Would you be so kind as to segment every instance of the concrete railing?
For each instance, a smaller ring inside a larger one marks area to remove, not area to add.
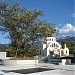
[[[2,65],[37,65],[38,64],[38,60],[6,60],[8,59],[4,60],[5,59],[1,60]]]

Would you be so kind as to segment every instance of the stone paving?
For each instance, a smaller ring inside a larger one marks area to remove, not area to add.
[[[12,66],[14,65],[10,66],[4,66],[0,65],[0,75],[2,74],[3,75],[75,75],[75,65],[62,65],[64,66],[60,65],[56,65],[48,63],[41,63],[37,65],[18,65]],[[25,74],[20,73],[10,72],[8,71],[14,70],[18,70],[27,69],[30,68],[28,69],[33,68],[45,68],[54,69],[52,70],[46,71],[33,73]]]

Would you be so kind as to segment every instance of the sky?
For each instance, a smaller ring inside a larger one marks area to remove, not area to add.
[[[74,9],[75,5],[75,0],[17,0],[20,4],[21,7],[24,7],[30,10],[35,10],[33,9],[42,10],[44,14],[44,15],[40,17],[39,16],[40,20],[46,20],[50,23],[56,24],[55,25],[57,30],[59,30],[60,34],[54,37],[61,38],[59,37],[71,36],[75,36],[74,34],[75,32],[75,7]],[[4,44],[5,43],[10,43],[10,40],[8,39],[3,38],[7,35],[9,34],[4,34],[3,36],[1,31],[0,33],[0,43]],[[2,0],[7,2],[10,3],[14,2],[14,0],[13,0]]]

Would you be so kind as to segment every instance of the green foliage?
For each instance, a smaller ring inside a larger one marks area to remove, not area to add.
[[[19,56],[24,57],[25,56],[32,57],[36,55],[38,55],[38,49],[33,46],[29,45],[25,45],[27,46],[23,48],[25,49],[20,49],[18,52],[18,56],[21,57]]]
[[[64,48],[64,44],[67,42],[61,41],[62,48]]]
[[[24,50],[24,45],[25,45],[30,42],[32,42],[32,45],[35,41],[39,41],[39,39],[43,38],[48,34],[52,34],[57,33],[57,29],[56,31],[55,26],[52,25],[54,24],[51,24],[46,21],[40,21],[38,17],[43,15],[42,11],[38,10],[34,9],[36,10],[29,10],[25,8],[19,6],[19,3],[17,2],[9,4],[5,2],[0,2],[0,31],[2,31],[4,33],[8,32],[9,34],[8,38],[9,37],[11,41],[10,47],[11,45],[11,49],[16,51],[15,56],[19,55],[16,53],[23,47]],[[36,51],[34,54],[34,50],[32,47],[28,49],[28,53],[32,52],[30,53],[32,54],[27,55],[30,56],[35,55]],[[25,51],[26,53],[26,48]]]
[[[15,51],[13,50],[5,50],[6,53],[7,51],[7,57],[14,57],[15,55]]]

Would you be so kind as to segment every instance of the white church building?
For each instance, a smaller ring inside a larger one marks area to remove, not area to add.
[[[46,38],[46,39],[43,43],[42,41],[43,46],[43,50],[41,50],[41,55],[46,56],[50,55],[51,51],[53,54],[56,54],[60,56],[60,57],[63,56],[69,56],[69,50],[66,46],[66,44],[65,44],[63,49],[62,50],[62,45],[56,41],[56,38],[50,35],[49,34]]]

